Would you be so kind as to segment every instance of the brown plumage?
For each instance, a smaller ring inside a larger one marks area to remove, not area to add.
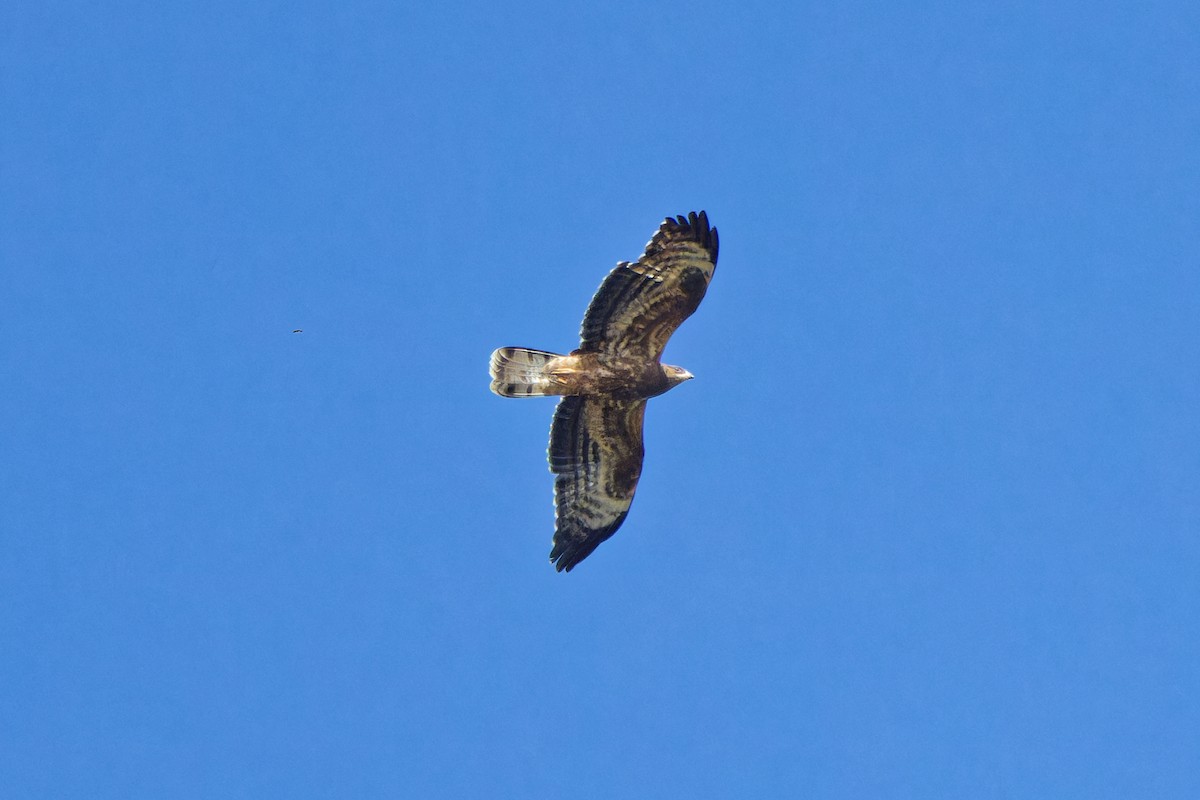
[[[718,236],[703,211],[665,220],[646,247],[636,263],[620,262],[602,283],[584,315],[580,347],[567,355],[522,348],[500,348],[491,355],[491,391],[507,397],[562,395],[552,424],[548,456],[555,483],[556,527],[550,559],[559,571],[570,570],[617,530],[628,513],[641,472],[643,457],[642,425],[647,400],[693,377],[684,369],[659,363],[667,339],[700,304],[714,272],[718,253]]]

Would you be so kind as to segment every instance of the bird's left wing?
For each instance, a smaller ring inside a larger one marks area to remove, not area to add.
[[[569,571],[619,528],[628,513],[641,472],[644,451],[642,432],[646,400],[624,401],[605,396],[567,396],[560,401],[553,420],[548,453],[550,468],[555,475],[556,528],[550,558],[559,571]]]
[[[622,262],[605,278],[586,311],[582,325],[580,350],[639,357],[658,360],[668,339],[684,320],[694,312],[703,298],[715,270],[719,246],[717,229],[710,227],[706,213],[702,211],[665,220],[646,247],[644,254],[636,263]]]

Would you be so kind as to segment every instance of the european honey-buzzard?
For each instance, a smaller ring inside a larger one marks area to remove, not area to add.
[[[499,348],[491,355],[491,391],[506,397],[563,396],[554,414],[548,451],[550,470],[555,476],[556,527],[550,558],[559,571],[569,571],[618,529],[627,516],[641,472],[644,452],[642,432],[646,401],[693,377],[687,370],[659,362],[667,340],[700,303],[713,276],[718,254],[718,235],[703,211],[664,220],[636,263],[620,262],[602,283],[584,315],[579,348],[566,355],[518,347]]]

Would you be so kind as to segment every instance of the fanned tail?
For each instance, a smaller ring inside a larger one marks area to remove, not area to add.
[[[498,395],[508,397],[530,397],[557,394],[552,389],[552,381],[544,372],[545,365],[552,359],[560,357],[556,353],[526,348],[510,347],[502,347],[493,352],[490,364],[491,390]]]

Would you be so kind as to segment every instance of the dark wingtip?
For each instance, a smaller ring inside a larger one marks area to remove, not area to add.
[[[556,542],[550,554],[550,560],[557,572],[570,572],[576,565],[590,554],[595,548],[587,548],[578,543],[573,546],[568,546],[562,543]]]
[[[581,558],[575,556],[575,551],[568,552],[556,544],[550,555],[550,560],[557,572],[570,572]]]
[[[686,232],[690,233],[693,239],[708,251],[714,264],[718,261],[719,241],[716,228],[711,227],[705,209],[698,212],[692,211],[685,216],[680,214],[674,218],[667,217],[662,226],[664,230],[674,233]]]
[[[601,544],[612,536],[621,526],[629,514],[627,509],[605,527],[588,531],[583,538],[571,536],[561,531],[556,531],[551,552],[549,557],[558,572],[569,572],[579,563],[590,556]]]

